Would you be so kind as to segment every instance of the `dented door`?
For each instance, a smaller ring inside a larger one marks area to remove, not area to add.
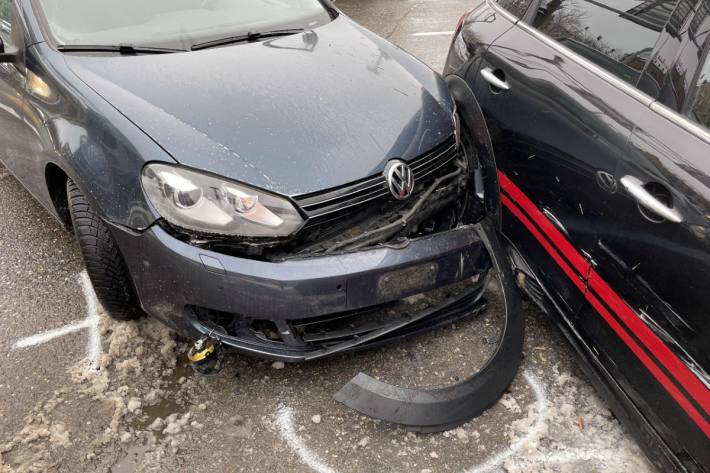
[[[527,27],[516,27],[502,35],[490,48],[477,75],[468,80],[483,108],[491,135],[499,168],[503,206],[503,232],[523,256],[559,311],[569,320],[577,315],[584,302],[584,294],[591,253],[597,238],[597,228],[604,215],[605,203],[609,194],[607,185],[615,170],[635,121],[645,112],[647,105],[639,102],[613,84],[608,83],[572,57],[564,54],[555,43],[532,33]]]

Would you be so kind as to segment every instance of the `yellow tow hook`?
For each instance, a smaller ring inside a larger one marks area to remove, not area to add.
[[[205,336],[194,342],[187,355],[190,362],[191,366],[196,373],[207,376],[217,375],[223,368],[223,356],[220,342],[207,336]]]

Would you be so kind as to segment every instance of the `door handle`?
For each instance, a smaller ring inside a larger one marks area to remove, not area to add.
[[[659,200],[643,187],[643,183],[637,178],[633,176],[627,175],[621,178],[621,183],[624,187],[637,201],[641,205],[656,214],[671,222],[677,223],[681,223],[683,219],[682,215],[676,210],[667,206]]]
[[[508,84],[505,80],[498,77],[491,68],[485,68],[481,70],[482,77],[491,85],[496,88],[505,91],[510,90],[510,86]]]

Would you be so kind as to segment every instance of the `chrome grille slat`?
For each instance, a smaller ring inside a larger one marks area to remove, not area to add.
[[[300,195],[294,198],[300,201],[320,201],[331,195],[342,195],[343,193],[347,193],[351,191],[351,189],[356,189],[373,185],[380,182],[380,175],[374,175],[339,187],[324,190],[313,193]]]
[[[318,218],[342,211],[371,201],[380,198],[388,196],[390,191],[386,190],[385,191],[374,193],[362,199],[353,202],[349,202],[341,206],[320,212],[311,216],[311,218],[319,217]]]
[[[337,218],[337,213],[344,213],[349,209],[380,198],[386,198],[390,193],[383,175],[379,174],[342,186],[314,193],[300,195],[292,197],[309,217],[309,222],[306,227],[333,218]],[[415,180],[421,182],[438,170],[450,163],[457,155],[456,145],[452,136],[434,149],[408,162],[414,172]]]
[[[455,159],[456,155],[452,153],[452,155],[448,157],[444,160],[438,162],[432,167],[423,171],[418,172],[420,173],[415,172],[415,175],[418,180],[421,180],[429,175],[445,166]]]
[[[442,155],[449,154],[455,152],[455,144],[452,144],[451,146],[444,150],[436,154],[429,159],[421,159],[410,162],[410,165],[415,173],[420,169],[440,159]]]
[[[379,186],[383,192],[387,190],[384,182],[381,178],[377,177],[368,185],[354,190],[350,192],[332,197],[327,197],[324,199],[320,199],[311,203],[306,201],[300,204],[302,208],[307,211],[325,206],[330,203],[345,200],[349,197],[359,194],[365,193],[370,190],[377,189]]]

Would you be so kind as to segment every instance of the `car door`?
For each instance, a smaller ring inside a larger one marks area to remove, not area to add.
[[[615,170],[636,122],[646,113],[651,100],[633,87],[645,65],[647,54],[658,39],[659,31],[621,15],[611,1],[569,0],[534,2],[532,8],[539,12],[532,26],[521,22],[497,39],[489,49],[476,75],[469,74],[468,80],[483,109],[494,145],[500,176],[503,203],[506,209],[503,218],[503,232],[525,259],[554,305],[569,321],[577,316],[585,300],[586,280],[597,238],[596,228],[602,221]],[[630,34],[638,39],[630,47],[624,43]],[[606,36],[605,44],[596,43],[596,37]],[[629,1],[632,6],[643,2]]]
[[[694,196],[695,225],[686,227],[685,241],[670,234],[655,244],[665,246],[665,253],[641,242],[654,242],[656,234],[633,229],[634,239],[624,238],[637,223],[629,215],[631,207],[638,215],[637,204],[620,201],[636,181],[622,178],[630,174],[640,180],[642,186],[659,176],[680,177],[680,172],[656,156],[672,142],[670,127],[662,122],[646,125],[654,98],[639,91],[645,76],[656,51],[673,51],[666,26],[684,24],[689,11],[685,2],[664,2],[567,0],[540,2],[531,26],[521,25],[507,32],[492,45],[473,84],[489,124],[500,171],[502,198],[505,207],[503,231],[533,268],[551,298],[568,318],[571,332],[593,353],[599,370],[609,374],[624,404],[639,414],[649,428],[639,428],[640,434],[665,443],[681,461],[707,465],[707,414],[704,410],[708,383],[700,363],[689,363],[683,352],[648,313],[651,290],[640,291],[632,301],[632,291],[650,285],[643,277],[632,279],[629,272],[640,268],[623,250],[657,263],[648,269],[667,294],[676,291],[655,255],[687,251],[684,262],[694,258],[697,275],[680,278],[697,297],[685,302],[703,313],[699,298],[708,293],[701,281],[705,270],[699,263],[709,254],[692,235],[707,235],[697,223],[704,208]],[[696,162],[709,156],[697,139],[673,134],[690,148],[665,160],[702,181],[699,164],[684,168],[689,158],[683,154],[694,153]],[[708,350],[697,321],[693,330],[700,340],[697,352]],[[693,195],[707,195],[696,186]],[[683,300],[683,294],[675,293],[674,301]],[[663,183],[671,191],[674,181]],[[664,452],[649,454],[656,460]],[[683,262],[675,271],[683,273]],[[649,127],[645,133],[638,124]]]
[[[478,2],[474,8],[464,13],[460,18],[457,24],[442,75],[455,74],[463,75],[467,69],[476,70],[486,51],[495,40],[512,27],[526,12],[532,0],[495,0],[495,6],[486,1]]]
[[[10,171],[19,176],[23,175],[24,163],[23,157],[26,157],[26,128],[24,120],[24,100],[23,93],[25,85],[25,79],[22,71],[23,67],[22,54],[16,63],[0,63],[0,159]],[[0,36],[6,48],[15,47],[22,49],[23,45],[22,29],[18,24],[18,16],[12,0],[0,0]]]
[[[643,415],[652,420],[668,445],[690,471],[710,466],[710,316],[710,64],[708,57],[710,46],[710,1],[703,0],[700,8],[683,31],[679,48],[660,82],[659,99],[636,126],[614,174],[618,189],[609,198],[595,256],[597,265],[589,280],[590,293],[598,294],[602,305],[628,333],[641,357],[632,356],[625,347],[600,339],[617,367],[616,373]]]

